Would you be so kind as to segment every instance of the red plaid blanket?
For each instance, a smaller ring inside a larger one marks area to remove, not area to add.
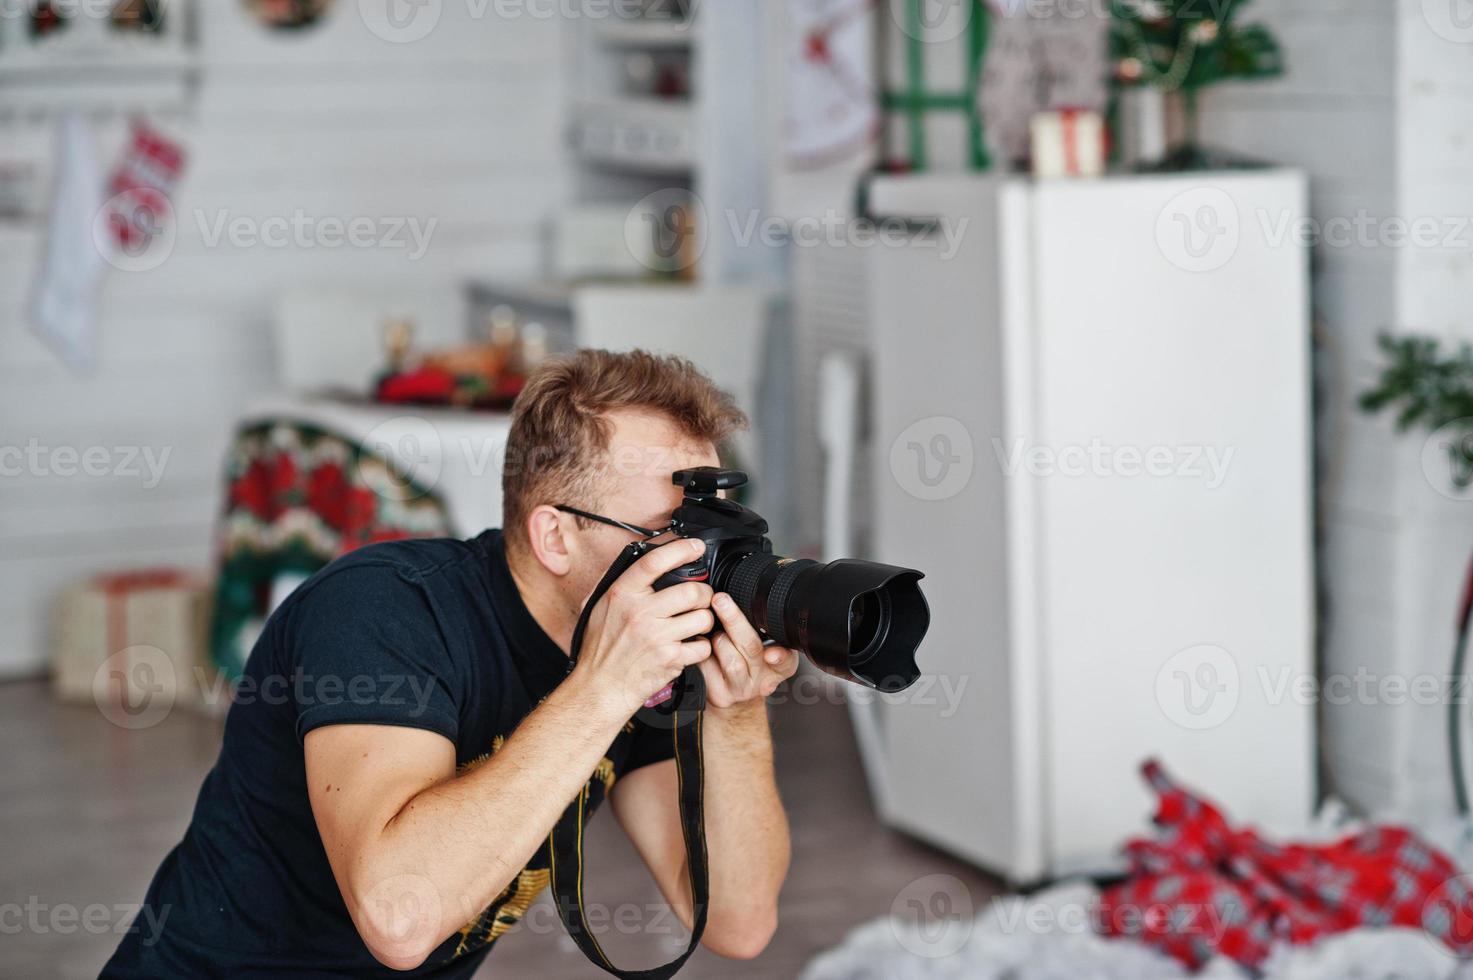
[[[1233,829],[1218,808],[1177,786],[1154,759],[1143,766],[1143,774],[1159,798],[1157,839],[1133,839],[1126,846],[1131,876],[1103,893],[1096,926],[1106,935],[1129,936],[1160,949],[1195,970],[1219,953],[1253,969],[1261,965],[1275,940],[1304,945],[1334,933],[1362,926],[1406,926],[1422,928],[1460,956],[1473,956],[1473,876],[1461,876],[1451,860],[1403,827],[1374,827],[1329,845],[1275,844],[1246,829]]]

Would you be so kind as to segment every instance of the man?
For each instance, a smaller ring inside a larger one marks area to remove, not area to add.
[[[417,976],[467,977],[548,882],[548,832],[586,784],[595,805],[606,796],[675,913],[689,926],[692,913],[670,735],[631,717],[689,664],[698,664],[709,687],[703,741],[711,901],[703,945],[724,956],[753,957],[765,947],[776,926],[776,900],[789,860],[788,828],[775,785],[764,698],[797,668],[795,652],[763,644],[731,600],[694,581],[655,591],[655,579],[700,554],[701,543],[681,539],[653,549],[625,572],[594,608],[575,668],[568,672],[568,650],[583,604],[617,554],[645,528],[664,528],[681,498],[673,470],[718,463],[716,446],[746,419],[693,365],[677,359],[586,350],[538,369],[516,403],[503,472],[504,528],[472,539],[398,542],[365,547],[332,563],[297,589],[270,618],[245,667],[242,691],[227,718],[221,755],[202,788],[189,829],[155,875],[145,902],[167,922],[156,944],[129,935],[104,970],[104,977],[353,976],[408,971]]]

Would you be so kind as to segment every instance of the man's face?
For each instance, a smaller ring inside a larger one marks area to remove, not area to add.
[[[619,411],[607,415],[611,428],[607,455],[593,507],[599,514],[653,530],[667,525],[682,498],[682,489],[671,482],[671,473],[682,468],[720,465],[716,449],[710,442],[690,439],[667,417],[651,412]],[[592,591],[621,550],[637,537],[629,532],[603,524],[588,522],[580,529],[571,523],[569,547],[572,565],[568,583],[573,601],[580,604]]]

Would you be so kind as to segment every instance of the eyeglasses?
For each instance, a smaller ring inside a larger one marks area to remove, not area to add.
[[[645,538],[655,538],[671,530],[673,523],[657,530],[654,530],[576,508],[566,505],[553,505],[556,510],[586,519],[621,529]]]

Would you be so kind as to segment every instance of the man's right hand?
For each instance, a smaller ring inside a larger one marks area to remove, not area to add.
[[[654,548],[618,577],[592,610],[572,676],[626,719],[634,714],[646,701],[675,679],[686,666],[698,663],[712,654],[711,642],[703,635],[713,629],[712,588],[705,582],[687,582],[656,590],[653,585],[662,575],[696,559],[704,551],[704,541],[684,539]]]

